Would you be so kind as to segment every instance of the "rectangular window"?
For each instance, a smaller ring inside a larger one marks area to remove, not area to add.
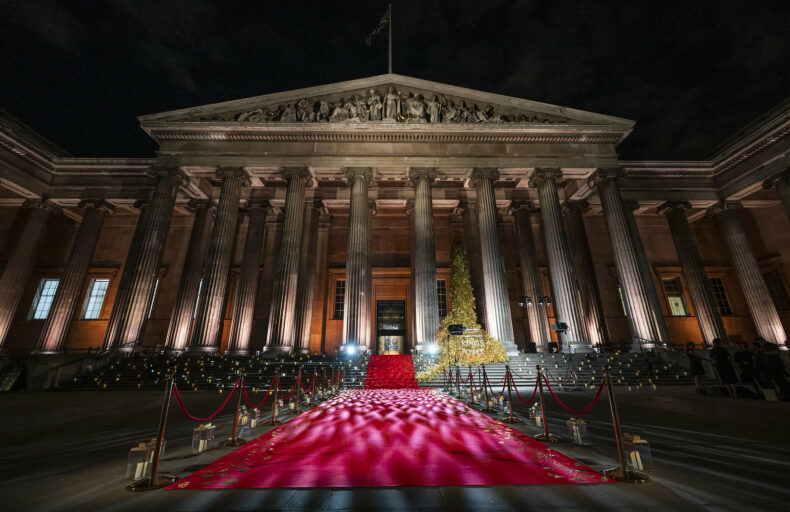
[[[446,281],[442,280],[438,280],[437,283],[438,305],[439,318],[445,318],[447,315],[447,296]]]
[[[689,316],[690,312],[688,307],[686,301],[681,282],[679,277],[673,278],[664,278],[662,279],[670,310],[671,316]]]
[[[790,309],[790,298],[789,298],[786,290],[778,271],[773,270],[763,274],[763,276],[770,294],[773,300],[776,309],[782,311]]]
[[[333,319],[343,319],[344,313],[344,307],[345,285],[346,284],[344,280],[337,280],[335,290],[334,306]]]
[[[714,298],[716,302],[720,315],[725,316],[732,316],[733,312],[729,303],[722,279],[720,278],[709,278]]]
[[[147,316],[150,320],[152,313],[154,304],[158,289],[159,279],[157,279],[155,283],[154,289],[153,292],[149,306]]]
[[[110,279],[102,279],[92,278],[90,282],[83,306],[81,318],[84,319],[98,319],[100,316],[101,310],[109,284]]]
[[[59,284],[59,279],[45,278],[41,279],[27,319],[41,320],[47,318],[50,309],[57,289]]]

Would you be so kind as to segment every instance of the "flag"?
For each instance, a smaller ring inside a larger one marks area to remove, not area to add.
[[[367,46],[371,46],[373,37],[383,30],[386,25],[390,22],[391,18],[391,4],[390,4],[374,30],[373,30],[365,41]]]

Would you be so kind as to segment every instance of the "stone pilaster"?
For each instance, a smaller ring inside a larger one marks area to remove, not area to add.
[[[311,182],[308,168],[298,167],[282,169],[282,174],[288,183],[286,195],[284,217],[280,243],[280,250],[274,280],[266,346],[265,352],[288,353],[293,351],[297,340],[295,329],[297,310],[296,304],[304,211],[305,188]]]
[[[561,334],[562,350],[571,353],[591,351],[589,341],[585,339],[578,302],[578,295],[569,248],[555,181],[563,175],[559,169],[543,169],[537,168],[531,181],[531,186],[537,187],[546,244],[546,251],[554,298],[553,303],[557,321],[567,324],[567,332]]]
[[[255,307],[260,278],[260,272],[262,253],[262,247],[265,229],[268,204],[268,200],[248,201],[249,218],[245,245],[239,278],[235,293],[231,326],[228,345],[226,353],[232,355],[248,355],[253,324]]]
[[[679,201],[668,201],[659,206],[658,212],[664,214],[668,222],[682,271],[688,286],[697,319],[704,341],[709,346],[716,337],[726,342],[727,334],[714,297],[711,286],[691,228],[684,209],[690,208],[690,203]]]
[[[430,169],[410,169],[410,175],[414,188],[413,238],[414,244],[413,251],[414,257],[412,281],[414,290],[415,328],[416,339],[415,350],[422,351],[426,345],[434,343],[434,337],[439,328],[437,277],[432,202],[431,184],[436,177],[436,170]]]
[[[100,200],[83,200],[78,206],[85,209],[83,218],[72,246],[69,255],[47,318],[39,338],[36,349],[36,353],[59,353],[64,351],[67,334],[78,306],[80,297],[88,272],[93,254],[98,241],[104,219],[113,208],[106,201]]]
[[[295,331],[296,347],[299,353],[310,354],[310,336],[311,332],[314,294],[316,285],[316,271],[318,260],[316,251],[317,245],[319,217],[320,213],[323,208],[323,201],[311,201],[305,206],[301,245],[296,306],[297,310]]]
[[[2,349],[25,287],[32,273],[48,228],[51,213],[60,213],[60,208],[45,200],[27,200],[23,207],[28,209],[27,215],[21,235],[17,239],[13,250],[0,278],[0,349]]]
[[[525,305],[529,326],[531,342],[535,343],[538,352],[548,352],[548,348],[551,338],[546,306],[538,303],[538,297],[544,296],[542,285],[537,263],[537,258],[532,227],[532,215],[537,211],[531,203],[513,203],[516,232],[516,240],[521,272],[522,289],[524,296],[532,297],[532,305]]]
[[[196,308],[202,275],[203,267],[208,249],[211,224],[211,209],[209,200],[191,200],[188,207],[194,210],[194,219],[189,242],[180,279],[178,291],[169,326],[166,341],[166,346],[170,351],[181,352],[187,348]]]
[[[346,284],[344,306],[343,337],[343,345],[355,345],[360,349],[369,351],[373,348],[371,341],[371,287],[372,283],[370,265],[371,229],[371,210],[368,197],[369,182],[373,179],[371,168],[347,168],[346,174],[351,191],[346,268]]]
[[[149,308],[159,271],[178,190],[187,179],[178,168],[153,168],[151,173],[157,180],[150,202],[141,214],[123,271],[104,342],[104,349],[117,348],[124,351],[132,351],[134,344],[141,342]]]
[[[193,353],[214,353],[219,351],[220,347],[228,284],[237,226],[239,205],[243,187],[249,186],[249,178],[242,168],[218,168],[216,176],[222,179],[221,189],[204,270],[202,288],[198,302],[194,325],[188,352]]]
[[[731,261],[745,298],[758,335],[771,343],[784,344],[786,340],[786,334],[761,272],[750,243],[741,223],[739,210],[743,207],[739,202],[722,201],[710,209],[709,213],[714,217],[727,246]]]
[[[625,304],[629,326],[633,339],[632,351],[653,350],[662,341],[657,331],[648,295],[655,294],[655,287],[643,278],[638,252],[633,238],[630,217],[634,216],[624,206],[617,181],[622,171],[612,169],[598,171],[592,181],[598,190],[612,248],[620,286]]]
[[[518,355],[518,350],[514,341],[512,321],[503,258],[499,238],[498,215],[493,185],[494,181],[499,177],[498,169],[480,168],[473,171],[471,184],[476,188],[479,211],[478,218],[480,236],[484,286],[485,290],[486,326],[488,333],[502,342],[508,355]]]
[[[563,206],[565,213],[565,221],[572,262],[580,297],[581,316],[586,336],[592,345],[609,343],[609,339],[605,317],[597,283],[594,266],[587,237],[582,213],[590,207],[586,201],[566,201]]]

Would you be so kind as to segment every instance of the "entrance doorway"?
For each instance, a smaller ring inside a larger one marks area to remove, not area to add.
[[[377,350],[378,354],[387,355],[395,355],[404,353],[406,338],[406,319],[405,314],[406,304],[404,300],[377,300],[376,317],[376,334]]]

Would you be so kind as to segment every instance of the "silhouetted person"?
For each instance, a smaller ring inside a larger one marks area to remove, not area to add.
[[[759,397],[761,393],[760,385],[757,379],[756,362],[753,354],[749,349],[747,342],[742,342],[738,344],[738,349],[733,355],[733,359],[740,373],[742,384],[753,387]]]
[[[764,371],[769,384],[778,389],[782,399],[790,399],[790,384],[787,379],[787,370],[781,358],[777,344],[765,342],[761,350],[763,357],[765,367]]]
[[[722,344],[720,339],[716,338],[713,341],[713,346],[709,352],[715,368],[721,382],[727,391],[728,395],[732,398],[736,398],[736,390],[735,386],[738,382],[738,378],[729,352]]]
[[[703,363],[702,364],[703,359],[694,349],[694,343],[688,342],[686,345],[685,353],[689,360],[691,372],[696,389],[697,394],[704,394],[703,381],[705,374]]]

